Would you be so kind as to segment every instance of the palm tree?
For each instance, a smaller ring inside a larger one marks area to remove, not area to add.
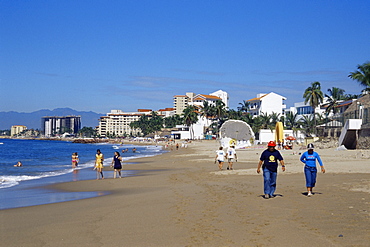
[[[326,95],[324,96],[328,98],[328,103],[326,111],[327,115],[328,114],[332,111],[334,115],[335,114],[339,111],[338,110],[337,106],[339,105],[339,101],[345,99],[345,93],[344,95],[345,90],[336,87],[332,87],[332,89],[328,89],[329,94],[324,94]]]
[[[208,101],[204,101],[203,104],[203,108],[201,110],[201,116],[203,116],[207,118],[212,117],[214,117],[215,113],[215,108],[211,105],[210,105]]]
[[[190,138],[193,139],[194,139],[193,127],[191,126],[194,124],[198,121],[198,114],[197,114],[195,106],[191,105],[184,109],[182,114],[183,118],[184,124],[189,127],[190,133]]]
[[[276,127],[271,125],[271,115],[269,115],[266,113],[261,112],[263,113],[257,117],[261,120],[261,128],[263,129],[267,129],[268,127],[271,131],[272,130]],[[259,122],[258,119],[257,122]]]
[[[297,119],[298,115],[298,113],[294,113],[289,111],[289,112],[286,113],[285,120],[285,124],[286,128],[294,131],[294,129],[299,127]]]
[[[370,62],[367,62],[363,64],[358,66],[357,68],[358,70],[354,72],[352,72],[347,76],[354,80],[358,81],[360,84],[366,88],[370,87]]]
[[[300,124],[302,128],[301,129],[303,133],[307,136],[311,136],[311,134],[315,132],[315,124],[316,126],[314,115],[305,115],[299,120],[299,124]]]
[[[275,128],[277,122],[279,122],[280,118],[279,120],[280,113],[271,112],[273,113],[271,114],[270,115],[270,119],[271,117],[270,124],[272,127],[273,128]]]
[[[216,115],[215,113],[216,118],[220,121],[226,114],[226,112],[225,103],[223,101],[219,100],[217,101],[216,101],[215,105]]]
[[[315,111],[317,106],[319,106],[323,101],[323,94],[321,90],[321,86],[320,82],[317,81],[310,84],[312,85],[306,89],[304,93],[303,98],[305,99],[304,103],[307,104],[308,101],[309,105],[313,108],[313,116],[314,124],[316,125]]]
[[[237,107],[238,111],[242,112],[243,113],[247,113],[250,109],[250,102],[249,102],[245,100],[243,100],[243,102],[238,104],[241,106]]]

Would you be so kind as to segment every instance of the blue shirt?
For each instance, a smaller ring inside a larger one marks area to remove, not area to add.
[[[307,153],[309,152],[307,151],[303,153],[300,159],[300,161],[301,161],[307,165],[307,166],[312,167],[316,167],[316,159],[319,162],[320,166],[323,166],[323,164],[320,157],[318,153],[314,152],[311,154]]]
[[[260,160],[263,161],[263,165],[262,167],[263,169],[266,168],[271,171],[273,172],[277,172],[278,163],[277,161],[283,160],[283,158],[278,150],[270,151],[267,148],[261,155]]]

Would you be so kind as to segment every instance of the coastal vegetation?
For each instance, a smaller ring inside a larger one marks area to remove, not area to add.
[[[359,95],[345,94],[345,90],[337,87],[328,88],[325,95],[321,89],[321,83],[318,81],[313,82],[305,90],[303,94],[304,103],[309,105],[312,109],[312,114],[308,115],[304,115],[298,119],[298,114],[287,111],[284,117],[277,113],[268,114],[264,113],[257,116],[253,116],[249,113],[250,107],[250,103],[245,100],[239,103],[237,109],[228,109],[222,101],[217,101],[214,106],[205,101],[202,107],[189,105],[184,111],[182,115],[176,115],[162,119],[162,122],[159,116],[155,115],[155,119],[143,115],[139,121],[132,123],[132,128],[139,128],[144,136],[153,133],[156,125],[156,132],[161,128],[171,128],[181,124],[188,126],[191,133],[193,133],[191,127],[195,123],[202,117],[209,119],[213,122],[205,131],[212,134],[217,134],[220,127],[226,120],[232,119],[244,121],[249,124],[258,139],[258,134],[261,129],[268,129],[273,130],[277,122],[283,122],[286,129],[292,130],[295,134],[300,130],[307,136],[317,135],[317,130],[316,126],[327,123],[334,119],[328,119],[331,112],[333,117],[338,111],[338,105],[342,102],[346,100],[356,99],[370,91],[370,63],[368,62],[357,66],[358,70],[350,73],[349,77],[356,81],[366,88]],[[323,104],[324,98],[326,98],[325,109],[325,114],[320,114],[316,112],[317,107]]]
[[[325,95],[321,88],[321,84],[318,80],[313,82],[304,90],[303,97],[304,103],[309,105],[312,109],[311,114],[298,117],[298,114],[288,111],[282,116],[277,113],[267,114],[266,112],[256,116],[250,114],[250,103],[245,100],[239,103],[236,109],[228,109],[222,101],[217,101],[213,105],[206,101],[200,106],[191,105],[184,109],[182,115],[175,115],[167,117],[162,117],[153,111],[150,115],[142,115],[139,120],[131,123],[130,128],[137,131],[130,133],[125,133],[124,136],[117,136],[116,133],[107,133],[107,138],[134,136],[138,136],[138,132],[143,136],[150,136],[167,129],[169,131],[178,125],[183,125],[188,126],[192,137],[194,132],[192,126],[201,118],[205,119],[213,123],[205,129],[205,134],[217,134],[222,124],[229,119],[241,120],[249,124],[258,139],[258,134],[261,129],[268,129],[273,130],[277,122],[282,122],[287,130],[293,130],[294,135],[300,130],[307,136],[317,135],[317,126],[327,123],[333,120],[333,116],[337,116],[340,103],[347,100],[356,99],[370,92],[370,62],[365,63],[357,66],[357,70],[349,73],[348,77],[352,79],[364,87],[361,94],[345,94],[345,90],[337,87],[328,88]],[[99,137],[95,129],[91,127],[83,127],[77,134],[78,137]],[[40,135],[40,130],[28,130],[20,135],[27,135],[36,136]],[[325,108],[325,114],[319,114],[315,111],[319,105]],[[10,130],[0,130],[1,135],[10,135]],[[55,134],[62,134],[70,130],[64,129]],[[323,105],[324,98],[327,100]]]

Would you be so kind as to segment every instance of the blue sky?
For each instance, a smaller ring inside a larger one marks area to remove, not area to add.
[[[348,78],[348,74],[357,69],[357,65],[370,61],[370,1],[327,1],[323,0],[289,1],[217,1],[170,0],[134,1],[37,1],[0,1],[0,111],[30,112],[45,109],[68,107],[78,110],[106,113],[113,109],[132,111],[141,108],[156,110],[173,106],[173,96],[190,92],[208,94],[220,89],[229,93],[231,108],[236,109],[238,103],[255,97],[257,93],[274,92],[287,97],[287,107],[303,100],[303,92],[314,81],[320,81],[324,94],[330,87],[339,87],[352,94],[359,94],[362,89],[357,83]]]

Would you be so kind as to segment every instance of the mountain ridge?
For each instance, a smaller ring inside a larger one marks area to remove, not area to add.
[[[56,108],[52,110],[47,109],[43,109],[29,113],[12,111],[4,112],[0,112],[0,130],[10,129],[14,125],[25,125],[29,129],[41,129],[41,118],[47,116],[65,116],[70,115],[81,116],[81,127],[91,127],[95,128],[98,124],[98,119],[106,114],[96,113],[92,111],[79,111],[69,108]]]

